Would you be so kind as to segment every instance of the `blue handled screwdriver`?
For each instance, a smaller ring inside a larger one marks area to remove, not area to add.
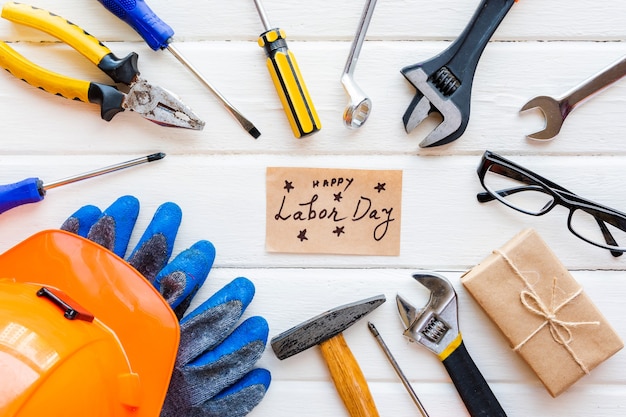
[[[167,49],[171,53],[184,65],[216,96],[231,114],[248,133],[256,139],[260,136],[259,130],[234,107],[217,89],[213,87],[203,75],[186,59],[182,56],[179,52],[171,43],[175,31],[156,15],[146,3],[142,0],[127,1],[121,0],[98,0],[105,8],[132,27],[146,42],[153,50]]]
[[[47,190],[75,182],[127,168],[141,164],[155,161],[165,158],[165,153],[155,153],[150,155],[91,171],[52,182],[46,183],[36,177],[28,178],[12,184],[0,185],[0,214],[18,206],[41,201],[45,197]]]

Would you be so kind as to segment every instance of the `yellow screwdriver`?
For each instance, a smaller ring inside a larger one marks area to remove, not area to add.
[[[258,42],[260,46],[264,48],[267,54],[267,66],[278,94],[280,98],[285,112],[292,128],[295,137],[300,138],[314,133],[321,129],[321,124],[294,56],[287,46],[285,32],[279,28],[272,28],[266,15],[260,0],[254,0],[259,15],[265,28],[265,32],[260,35]]]

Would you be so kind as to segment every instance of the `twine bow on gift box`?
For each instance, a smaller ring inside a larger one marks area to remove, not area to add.
[[[564,300],[560,304],[556,305],[557,277],[553,277],[552,294],[549,307],[547,306],[537,294],[533,286],[512,262],[507,255],[500,251],[494,251],[503,258],[519,278],[525,283],[526,287],[520,294],[520,301],[528,311],[536,315],[544,318],[543,323],[525,339],[512,349],[519,350],[540,331],[545,327],[548,326],[552,337],[557,343],[563,346],[585,374],[590,372],[583,362],[578,357],[570,345],[573,340],[572,328],[588,325],[600,325],[600,321],[565,321],[557,318],[558,312],[581,294],[583,290],[580,288]]]

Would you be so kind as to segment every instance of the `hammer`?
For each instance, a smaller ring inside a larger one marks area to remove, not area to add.
[[[312,318],[290,329],[271,339],[271,346],[277,357],[282,360],[305,350],[312,346],[319,345],[324,358],[338,392],[352,417],[378,417],[379,415],[364,376],[356,360],[342,335],[343,331],[385,302],[385,295],[380,295],[337,307]]]

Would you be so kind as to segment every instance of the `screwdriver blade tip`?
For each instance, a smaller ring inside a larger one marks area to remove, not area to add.
[[[151,162],[156,161],[162,159],[166,156],[166,154],[162,152],[158,152],[147,156],[147,162]]]
[[[255,127],[253,127],[247,132],[251,135],[256,139],[261,135],[260,131]]]

